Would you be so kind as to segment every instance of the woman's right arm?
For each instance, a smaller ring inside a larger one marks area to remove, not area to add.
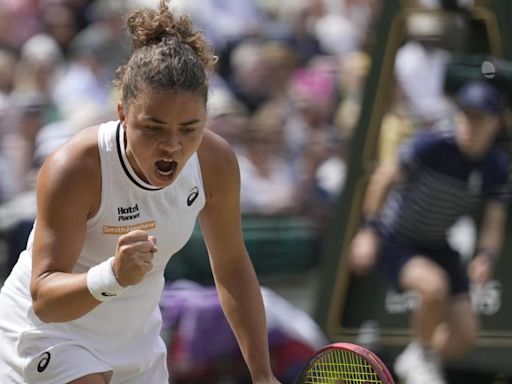
[[[58,322],[69,321],[80,317],[92,310],[100,303],[89,292],[87,285],[87,273],[75,274],[71,272],[80,254],[86,234],[86,222],[98,207],[101,191],[101,171],[96,141],[96,129],[83,132],[48,157],[39,173],[37,183],[37,215],[32,260],[31,291],[34,311],[41,320],[47,322]]]

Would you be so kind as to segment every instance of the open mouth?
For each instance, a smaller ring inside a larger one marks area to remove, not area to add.
[[[177,167],[177,162],[173,160],[171,160],[163,159],[163,160],[156,161],[155,166],[157,173],[163,176],[169,176],[173,174]]]

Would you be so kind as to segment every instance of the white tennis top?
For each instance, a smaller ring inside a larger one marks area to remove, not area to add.
[[[141,364],[146,357],[150,358],[161,329],[161,316],[158,306],[164,283],[164,269],[171,256],[181,249],[189,239],[194,228],[198,214],[205,204],[205,196],[197,153],[192,156],[174,183],[163,189],[156,188],[144,182],[136,175],[125,156],[124,143],[124,132],[119,122],[113,121],[101,125],[99,129],[98,142],[101,161],[102,180],[101,203],[98,213],[87,222],[87,233],[83,249],[72,271],[80,274],[114,255],[117,240],[120,235],[135,229],[143,229],[156,237],[159,251],[155,253],[154,268],[143,280],[112,301],[103,303],[79,319],[64,323],[43,323],[34,315],[29,289],[33,232],[30,236],[26,250],[21,254],[18,262],[2,289],[2,295],[12,298],[13,308],[1,308],[9,311],[13,329],[21,332],[20,344],[28,343],[32,338],[51,337],[70,339],[82,344],[100,359],[113,366],[134,363]]]

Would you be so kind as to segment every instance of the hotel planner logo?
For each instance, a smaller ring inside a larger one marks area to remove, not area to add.
[[[140,217],[140,213],[139,208],[137,202],[134,206],[124,207],[118,207],[117,209],[118,217],[118,221],[125,221],[132,220],[136,219]]]
[[[103,233],[109,235],[120,235],[125,234],[134,230],[150,230],[156,228],[156,222],[153,220],[145,222],[129,225],[118,226],[114,226],[110,225],[103,226]],[[122,222],[134,220],[140,218],[141,213],[137,203],[135,205],[126,207],[117,207],[117,217],[119,222]]]

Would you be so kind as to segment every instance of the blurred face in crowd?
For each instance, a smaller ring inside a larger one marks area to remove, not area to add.
[[[125,131],[125,145],[127,158],[137,175],[144,181],[154,186],[163,188],[174,182],[188,160],[198,148],[202,140],[206,118],[206,105],[204,97],[198,93],[182,92],[178,93],[169,91],[146,88],[141,90],[136,97],[130,101],[129,108],[125,109],[122,104],[118,104],[118,114]]]
[[[456,116],[456,137],[457,143],[463,152],[471,158],[479,158],[483,156],[493,143],[501,127],[501,120],[499,115],[485,112],[481,110],[473,109],[462,109]]]
[[[53,37],[62,48],[67,48],[71,41],[78,31],[77,19],[71,6],[64,4],[55,3],[45,8],[43,14],[43,18],[47,32]]]
[[[207,128],[216,133],[220,136],[226,140],[231,144],[235,144],[239,141],[240,133],[247,123],[247,118],[244,114],[229,113],[212,116],[208,118],[207,124]]]
[[[13,86],[15,72],[15,68],[17,63],[16,57],[13,54],[6,50],[2,50],[0,47],[0,93],[9,93]],[[1,18],[0,21],[1,24]]]

